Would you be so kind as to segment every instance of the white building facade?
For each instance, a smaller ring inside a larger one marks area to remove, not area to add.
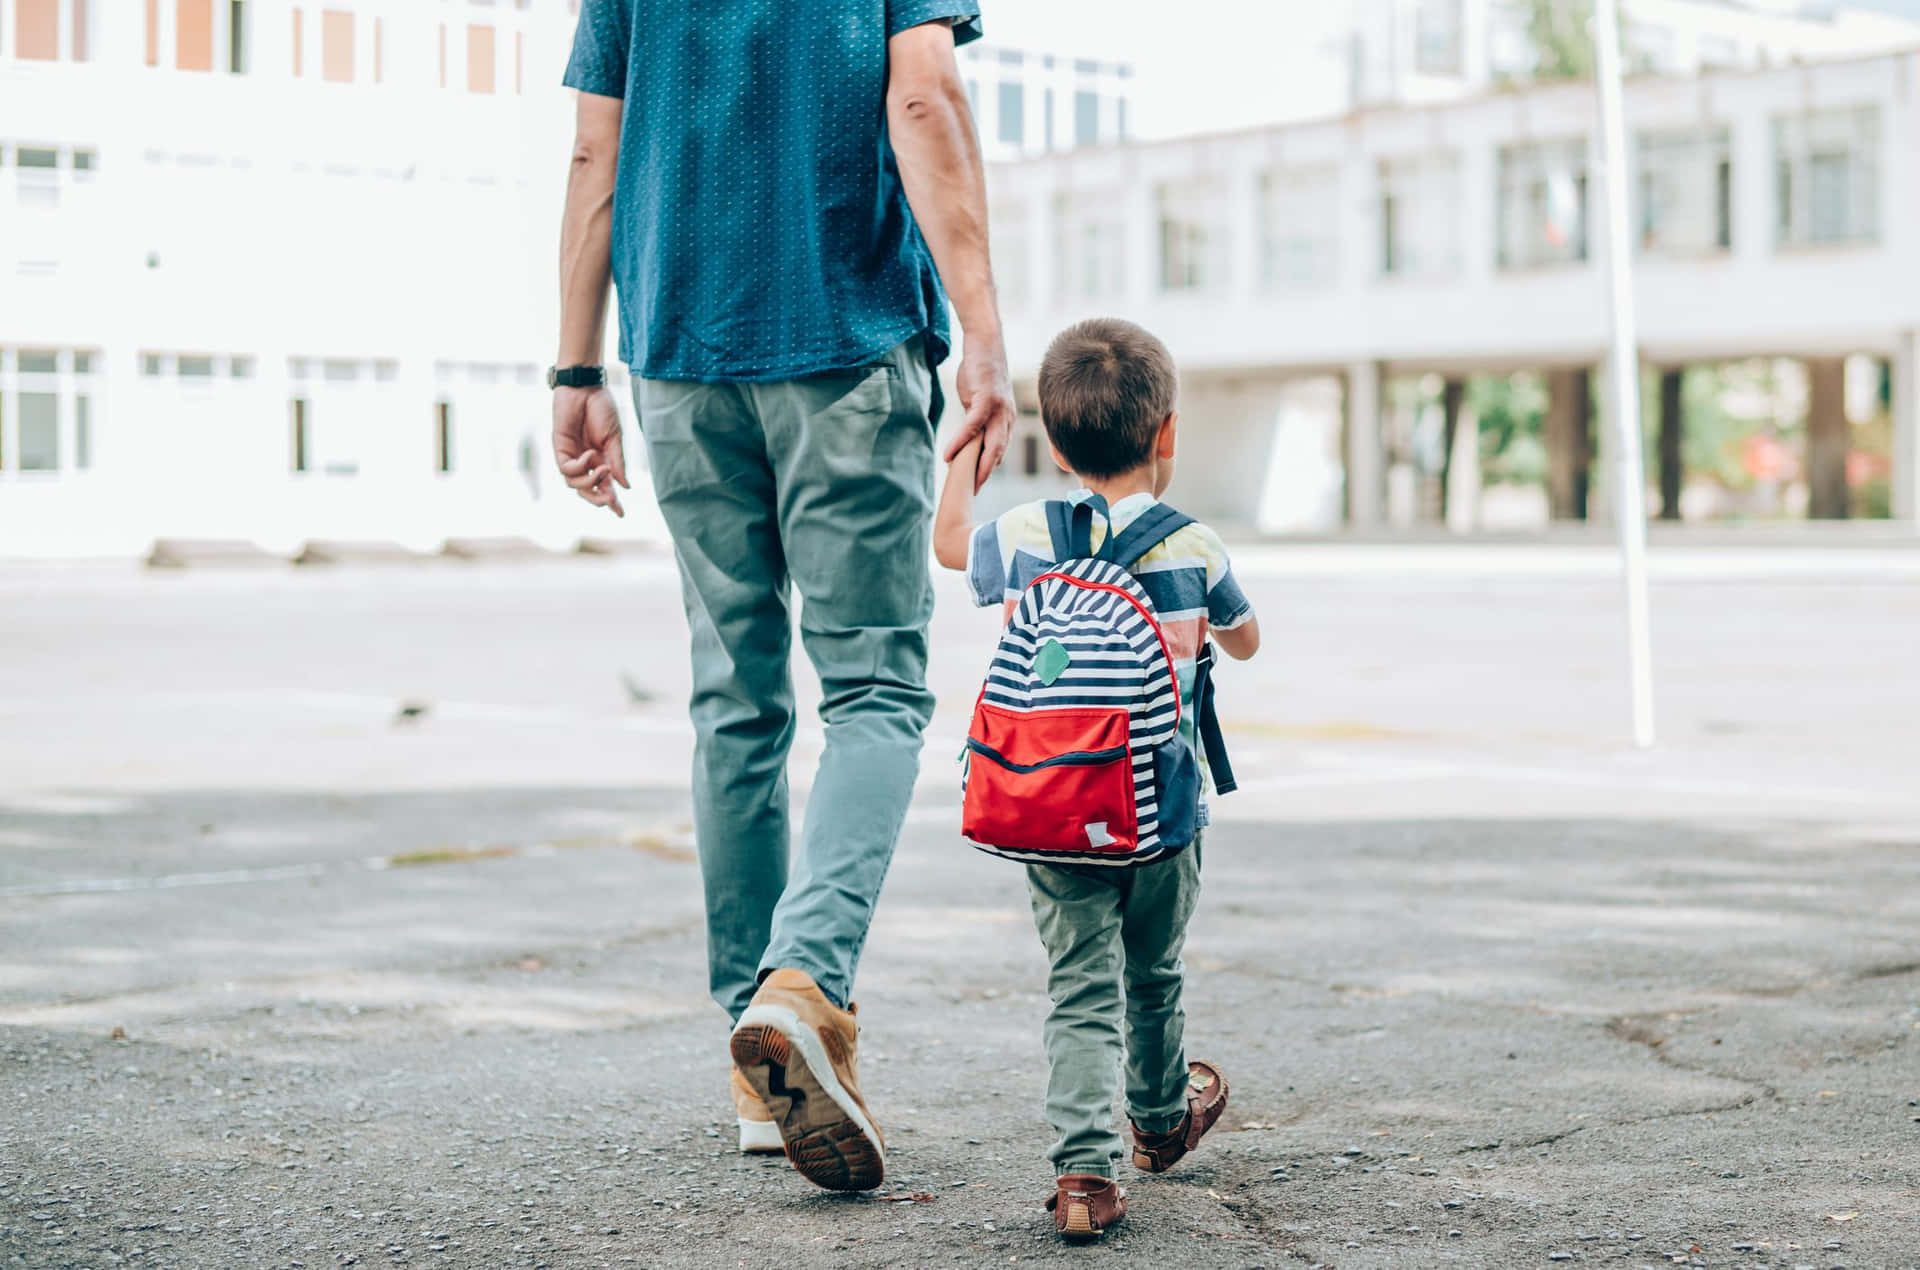
[[[425,550],[452,536],[525,536],[555,545],[606,529],[550,475],[548,398],[540,379],[556,339],[553,253],[529,248],[555,239],[571,118],[558,85],[574,20],[568,0],[350,0],[297,4],[272,0],[0,0],[0,556],[132,555],[162,537],[249,540],[282,552],[314,539],[386,540]]]
[[[1136,319],[1166,339],[1182,368],[1185,438],[1180,487],[1194,513],[1242,523],[1258,519],[1281,421],[1309,383],[1345,402],[1337,450],[1346,522],[1365,528],[1386,518],[1394,440],[1382,433],[1382,385],[1391,374],[1545,371],[1569,410],[1560,446],[1587,449],[1586,382],[1604,358],[1608,326],[1601,236],[1590,222],[1600,205],[1592,85],[1572,82],[1421,105],[1361,110],[1321,121],[1024,161],[993,169],[997,258],[1023,263],[1008,333],[1026,400],[1046,340],[1069,321],[1102,311]],[[1895,422],[1894,514],[1913,521],[1920,504],[1920,54],[1907,52],[1775,69],[1633,79],[1626,90],[1642,358],[1656,368],[1762,355],[1803,358],[1815,369],[1814,468],[1831,467],[1834,365],[1850,354],[1890,363]],[[1562,454],[1561,493],[1584,504],[1587,462]],[[1025,463],[1021,474],[1046,483],[1046,463]],[[1035,457],[1024,440],[1015,461]]]

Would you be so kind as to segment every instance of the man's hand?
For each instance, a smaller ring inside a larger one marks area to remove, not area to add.
[[[609,507],[617,516],[625,517],[616,488],[630,488],[625,469],[619,414],[612,393],[606,388],[559,388],[554,389],[553,414],[553,446],[560,473],[582,498],[596,506]]]
[[[1016,411],[1005,352],[998,344],[982,347],[969,340],[956,377],[957,393],[966,414],[962,429],[949,444],[943,458],[951,464],[971,442],[982,443],[972,482],[977,493],[1005,456]]]

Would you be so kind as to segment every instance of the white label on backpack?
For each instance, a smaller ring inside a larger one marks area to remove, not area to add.
[[[1108,822],[1095,822],[1084,825],[1084,829],[1090,843],[1094,847],[1102,847],[1113,844],[1116,840],[1108,833]]]

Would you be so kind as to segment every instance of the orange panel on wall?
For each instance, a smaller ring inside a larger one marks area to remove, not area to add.
[[[322,14],[322,78],[328,82],[349,83],[355,79],[355,39],[354,16],[350,11],[326,10]]]
[[[298,79],[304,72],[304,14],[301,8],[296,7],[292,11],[292,33],[293,75]]]
[[[19,59],[54,61],[59,57],[58,14],[58,0],[16,0],[15,25],[15,54]]]
[[[176,67],[181,70],[198,71],[211,71],[213,67],[213,25],[212,0],[177,0],[176,45]]]
[[[473,24],[468,26],[467,53],[468,60],[467,73],[469,91],[478,94],[492,94],[495,90],[495,32],[491,25]]]
[[[72,57],[74,61],[86,61],[88,57],[88,37],[89,29],[87,0],[72,0]]]
[[[158,0],[146,0],[146,66],[158,66],[158,49],[159,32],[158,27]]]

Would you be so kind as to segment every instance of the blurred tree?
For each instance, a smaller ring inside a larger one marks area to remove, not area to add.
[[[1593,76],[1596,59],[1590,24],[1593,14],[1593,0],[1524,0],[1527,35],[1535,54],[1534,77],[1538,79],[1581,79]]]
[[[1546,385],[1540,376],[1524,372],[1508,376],[1474,376],[1468,383],[1466,397],[1478,420],[1482,476],[1487,483],[1543,484],[1546,474],[1546,450],[1541,436],[1547,405]]]

